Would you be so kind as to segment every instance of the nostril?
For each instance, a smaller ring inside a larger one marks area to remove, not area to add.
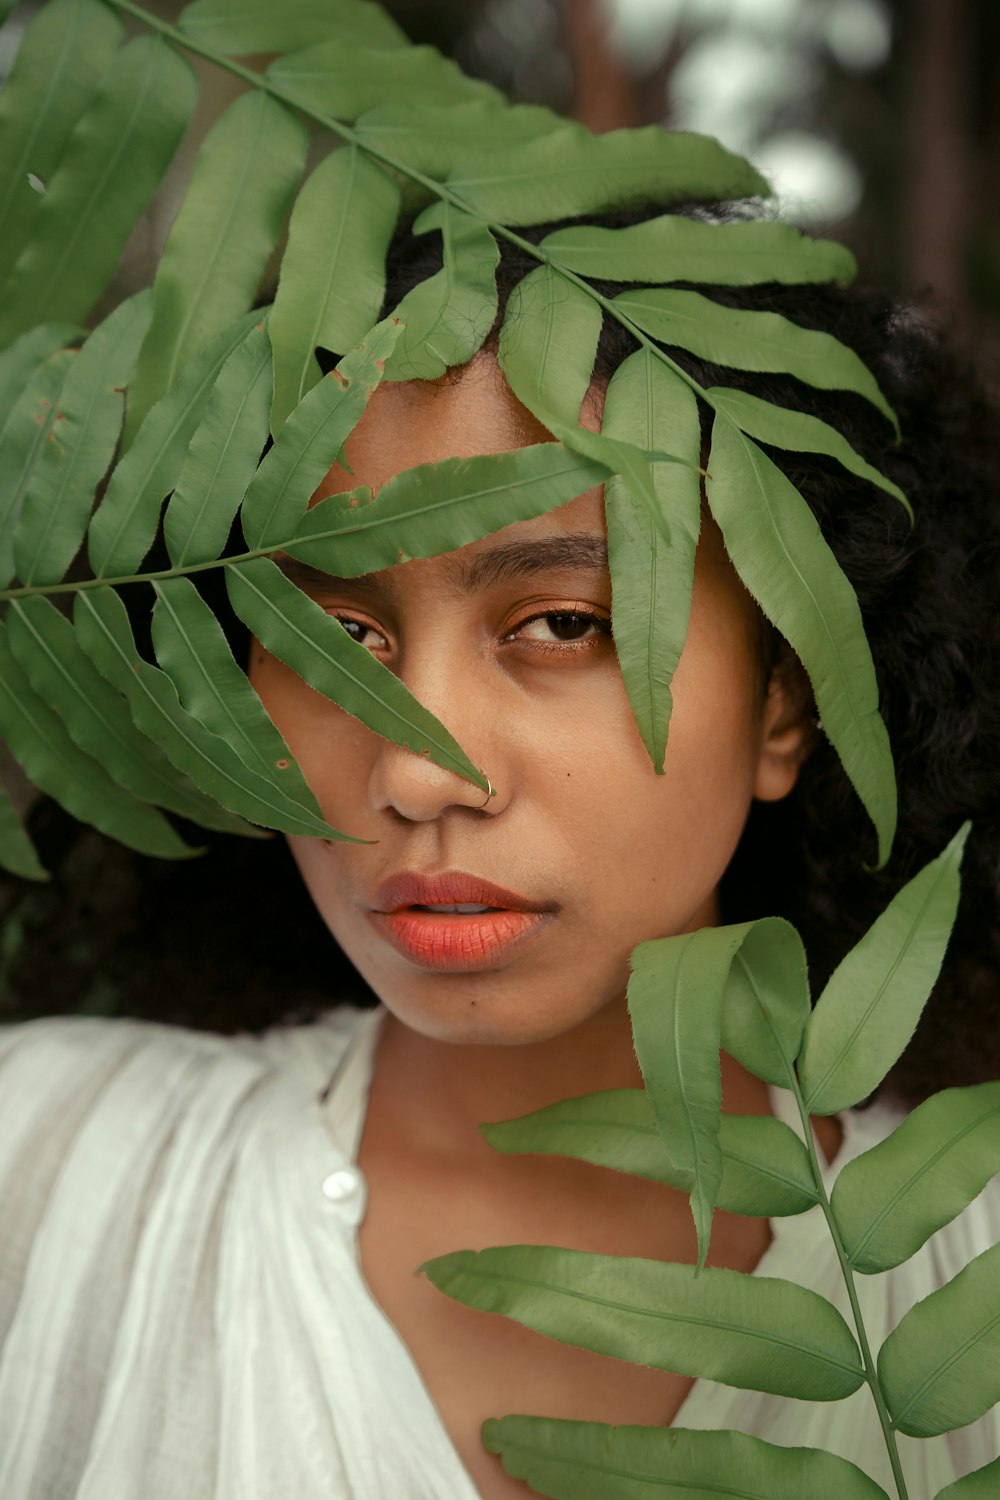
[[[369,789],[372,805],[377,809],[391,812],[405,822],[414,823],[432,821],[453,810],[490,813],[498,810],[496,789],[489,777],[482,773],[486,782],[486,789],[430,760],[426,755],[416,754],[391,743],[383,742],[372,768]]]

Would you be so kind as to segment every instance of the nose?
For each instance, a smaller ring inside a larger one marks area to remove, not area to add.
[[[458,683],[451,673],[437,674],[433,687],[426,674],[407,673],[405,680],[413,695],[445,724],[489,783],[487,791],[426,757],[390,742],[379,739],[369,781],[370,805],[411,823],[431,822],[456,809],[485,817],[497,815],[509,802],[508,778],[497,763],[497,737],[493,729],[497,720],[467,675]]]
[[[391,744],[381,746],[370,780],[370,795],[376,811],[386,811],[408,822],[428,822],[440,818],[451,809],[462,809],[487,816],[495,815],[503,806],[499,790],[490,781],[487,792],[457,774],[437,765],[427,757]]]

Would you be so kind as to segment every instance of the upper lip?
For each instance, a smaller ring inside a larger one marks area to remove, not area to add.
[[[541,912],[555,910],[555,903],[539,902],[476,875],[458,871],[424,875],[411,871],[405,871],[388,878],[375,890],[370,907],[379,913],[391,913],[414,906],[474,904],[526,912]]]

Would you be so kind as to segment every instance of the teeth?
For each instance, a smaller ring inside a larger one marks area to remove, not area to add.
[[[434,913],[457,914],[481,914],[492,909],[487,905],[468,903],[459,904],[426,904],[423,909]]]

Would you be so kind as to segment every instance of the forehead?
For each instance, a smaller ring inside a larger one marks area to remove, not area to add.
[[[468,364],[434,381],[385,382],[375,391],[362,418],[344,445],[348,468],[336,463],[313,496],[314,501],[364,485],[376,492],[400,471],[420,464],[500,452],[552,440],[552,435],[515,397],[493,356],[484,351]],[[607,548],[602,485],[529,521],[521,521],[448,554],[409,562],[352,581],[352,585],[394,595],[404,581],[418,589],[443,585],[467,594],[513,577],[529,577],[544,571],[587,571],[607,578]],[[710,592],[725,595],[744,620],[749,641],[757,654],[758,612],[732,569],[719,530],[705,513],[696,558],[696,596]],[[602,389],[592,385],[580,414],[581,425],[599,431],[603,404]]]
[[[421,464],[507,451],[552,440],[552,435],[514,396],[493,356],[483,352],[467,365],[435,381],[384,382],[375,392],[360,422],[344,444],[348,468],[336,463],[316,492],[312,501],[364,485],[376,492],[402,470]],[[564,505],[528,521],[522,521],[444,557],[405,565],[409,577],[435,572],[445,573],[450,583],[466,592],[487,586],[512,574],[529,574],[545,569],[604,569],[608,558],[604,541],[603,489],[600,485]],[[589,399],[583,418],[585,425],[599,428],[599,402]],[[392,568],[379,575],[387,586],[398,570]]]
[[[376,491],[392,476],[415,465],[505,451],[553,440],[551,435],[514,396],[493,356],[483,352],[468,364],[434,381],[384,382],[373,395],[362,418],[345,443],[345,453],[351,472],[336,463],[318,490],[315,499],[366,484]],[[593,409],[583,415],[584,426],[599,427],[596,403],[591,403]]]

